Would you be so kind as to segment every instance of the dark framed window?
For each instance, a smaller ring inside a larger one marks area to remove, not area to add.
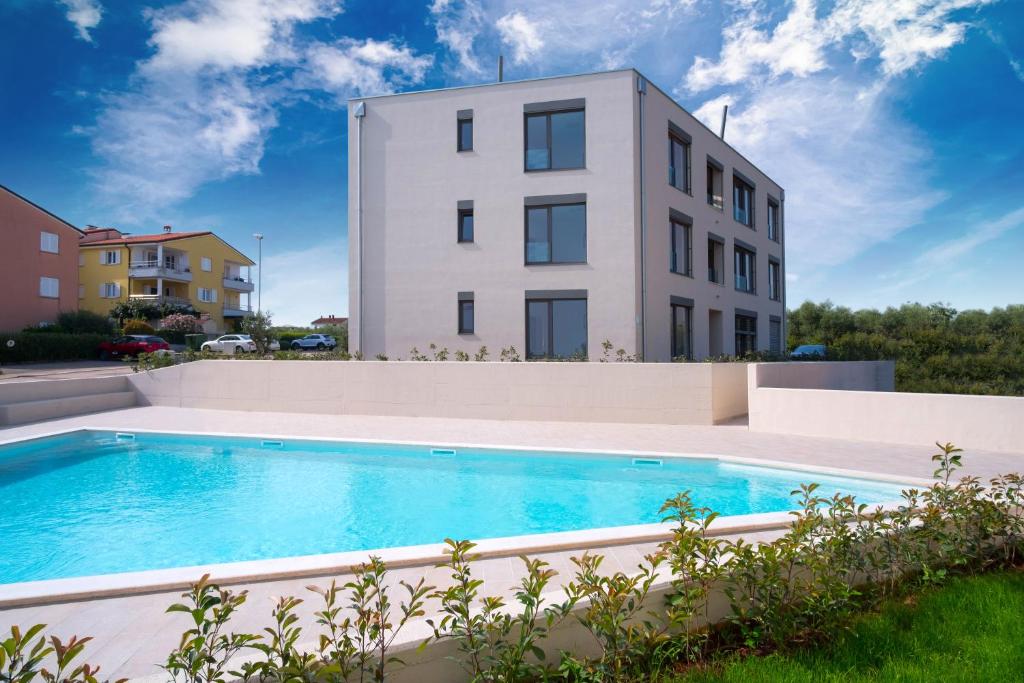
[[[585,263],[587,258],[586,243],[586,203],[581,203],[566,204],[527,206],[525,212],[525,264],[554,264]]]
[[[724,285],[724,244],[717,240],[708,238],[708,280],[711,282]]]
[[[735,289],[739,291],[751,293],[756,293],[756,274],[755,270],[756,262],[756,258],[755,253],[737,245],[734,249],[734,261]]]
[[[709,162],[706,167],[707,179],[707,203],[717,209],[722,210],[723,206],[723,174],[722,169]]]
[[[774,241],[779,241],[779,205],[770,198],[768,202],[767,225],[767,232],[768,238]]]
[[[757,351],[757,317],[740,314],[736,314],[735,321],[735,355],[740,356]]]
[[[781,301],[780,263],[770,260],[768,268],[768,292],[770,300]]]
[[[734,175],[733,178],[733,205],[734,219],[739,222],[749,227],[754,227],[754,188],[744,180]]]
[[[457,151],[461,152],[473,150],[473,120],[470,116],[469,118],[460,118],[457,122]]]
[[[561,358],[560,359],[574,358],[587,359],[587,300],[583,298],[568,298],[564,299],[526,299],[526,351],[527,359]]]
[[[669,184],[687,193],[691,192],[690,176],[690,144],[670,133],[668,139],[668,152],[669,156],[668,171],[668,178]]]
[[[473,209],[460,209],[458,212],[458,242],[474,242],[474,213]]]
[[[675,220],[670,220],[670,271],[676,273],[692,277],[692,226]]]
[[[672,359],[680,358],[692,359],[692,330],[691,326],[692,314],[692,307],[684,305],[672,304],[671,309],[672,320],[671,339]]]
[[[473,334],[475,330],[475,311],[473,299],[460,299],[458,302],[458,334]]]
[[[524,114],[525,162],[525,171],[542,170],[580,169],[585,167],[585,114],[583,109],[565,111]]]
[[[769,321],[769,349],[772,354],[781,354],[782,347],[781,336],[781,331],[782,327],[780,318],[771,317]]]

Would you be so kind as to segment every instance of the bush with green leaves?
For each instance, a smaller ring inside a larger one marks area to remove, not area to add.
[[[0,334],[0,364],[27,362],[44,362],[95,359],[99,357],[99,345],[111,338],[107,334],[75,334],[40,331],[31,333],[22,332],[11,334]]]
[[[92,334],[109,335],[114,333],[114,323],[109,317],[83,309],[83,310],[63,312],[58,315],[54,331],[76,334]]]
[[[129,299],[117,303],[110,309],[110,317],[122,323],[126,320],[134,319],[151,320],[158,320],[174,314],[181,314],[199,317],[199,312],[190,304],[159,303],[136,299]]]

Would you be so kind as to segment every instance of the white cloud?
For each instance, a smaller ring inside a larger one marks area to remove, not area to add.
[[[98,0],[59,0],[60,4],[66,8],[66,17],[76,28],[79,38],[88,42],[92,42],[90,31],[98,26],[101,21],[103,9]]]
[[[362,94],[373,95],[393,92],[396,86],[421,82],[433,61],[431,56],[417,56],[410,48],[387,41],[378,41],[371,39],[360,41],[345,39],[336,45],[318,44],[311,47],[307,55],[308,70],[324,89],[337,93],[341,99]]]
[[[827,68],[827,51],[845,46],[857,60],[877,55],[883,76],[895,76],[911,70],[923,62],[940,56],[951,47],[963,40],[968,24],[951,19],[959,11],[984,5],[995,0],[838,0],[828,13],[818,18],[821,8],[816,0],[795,0],[786,16],[770,30],[767,26],[774,17],[762,11],[758,3],[738,3],[732,20],[723,31],[722,47],[716,61],[701,56],[696,58],[683,83],[685,89],[695,93],[719,85],[735,84],[766,75],[775,78],[784,75],[804,77]]]
[[[462,0],[458,2],[451,0],[435,0],[429,9],[434,20],[437,42],[443,45],[457,57],[460,69],[472,75],[479,75],[482,71],[479,61],[474,51],[474,42],[484,23],[484,12],[478,0]]]
[[[323,315],[347,316],[348,304],[347,297],[348,265],[345,243],[343,239],[332,239],[308,248],[269,254],[274,249],[269,235],[264,244],[262,304],[263,310],[272,312],[275,325],[307,325],[313,320]]]
[[[847,82],[818,76],[778,84],[731,103],[726,139],[786,189],[787,257],[800,264],[801,269],[838,264],[922,221],[926,212],[945,197],[929,187],[926,171],[929,152],[914,130],[896,119],[885,107],[886,90],[881,85],[864,91]],[[723,103],[731,98],[724,96],[707,102],[694,113],[716,131]]]
[[[502,42],[511,47],[513,51],[512,58],[513,63],[521,64],[529,62],[536,58],[544,46],[544,41],[541,37],[538,25],[519,11],[513,11],[499,18],[495,24],[501,36]]]

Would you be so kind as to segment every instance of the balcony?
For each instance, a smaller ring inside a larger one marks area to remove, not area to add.
[[[192,274],[190,268],[178,266],[169,267],[166,263],[162,264],[156,260],[136,260],[129,263],[129,276],[135,278],[161,278],[175,281],[188,282],[192,282]]]
[[[240,303],[225,303],[223,309],[223,315],[225,318],[234,317],[245,317],[252,314],[251,306],[247,306]]]
[[[189,306],[193,303],[187,298],[166,295],[150,294],[130,294],[129,298],[134,301],[139,301],[156,304],[168,304]]]
[[[244,292],[250,292],[254,291],[254,286],[253,282],[239,275],[225,275],[223,279],[223,288],[229,290]]]

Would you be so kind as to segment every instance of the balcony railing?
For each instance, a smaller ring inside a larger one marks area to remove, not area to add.
[[[240,303],[236,304],[228,303],[223,304],[223,315],[231,317],[241,317],[253,314],[251,306],[244,305]]]
[[[187,281],[192,281],[192,276],[191,269],[187,266],[170,266],[157,260],[136,260],[129,263],[129,272],[132,277],[159,277]]]
[[[236,291],[251,292],[254,290],[254,285],[252,281],[239,275],[225,274],[223,278],[223,287],[227,289],[231,289]]]
[[[191,301],[187,298],[167,295],[151,294],[130,294],[129,299],[155,303],[163,303],[179,305],[191,305]]]

